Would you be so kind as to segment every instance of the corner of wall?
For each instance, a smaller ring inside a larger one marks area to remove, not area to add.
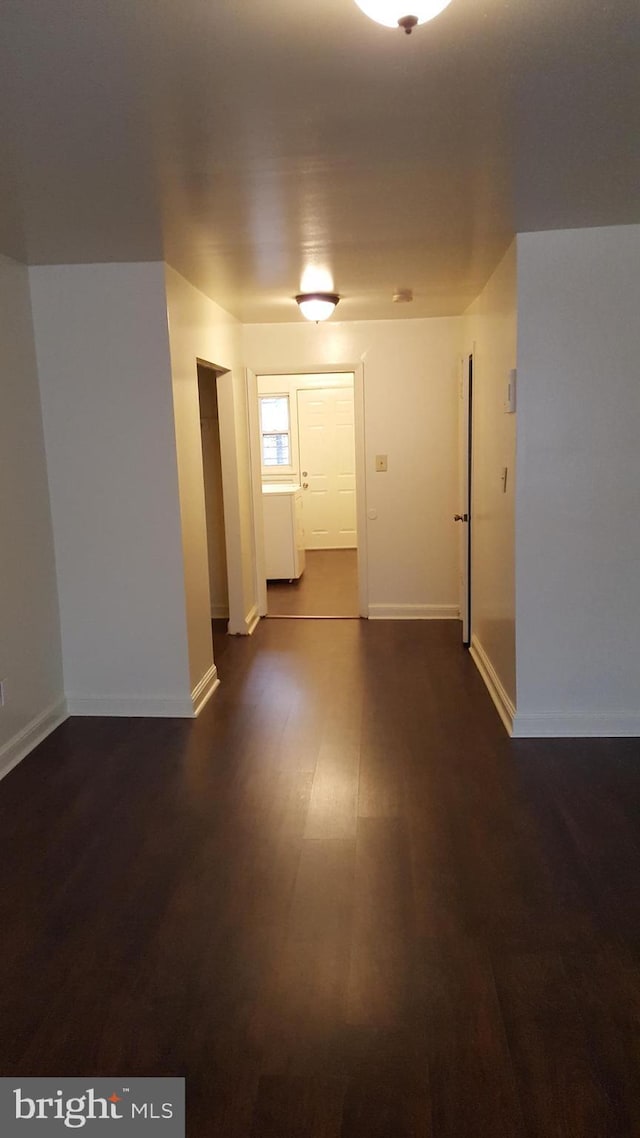
[[[35,346],[34,317],[28,267],[0,255],[0,384],[2,388],[2,414],[0,418],[0,448],[5,476],[13,485],[0,499],[0,531],[2,535],[2,604],[0,608],[0,678],[5,681],[5,700],[0,715],[0,777],[8,772],[67,716],[64,701],[59,601],[52,524],[49,479],[45,449],[41,395]]]

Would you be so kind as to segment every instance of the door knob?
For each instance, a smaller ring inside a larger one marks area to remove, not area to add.
[[[308,488],[308,484],[307,482],[303,482],[303,489],[307,489]]]
[[[454,520],[457,521],[464,521],[464,522],[468,521],[468,515],[469,514],[466,513],[462,514],[455,514],[454,516]]]
[[[303,471],[302,473],[303,477],[304,478],[308,476],[308,472],[307,471]]]

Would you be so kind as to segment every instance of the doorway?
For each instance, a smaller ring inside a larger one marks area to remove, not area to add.
[[[198,359],[197,369],[206,521],[210,603],[215,658],[217,662],[223,653],[229,615],[229,595],[225,519],[217,381],[222,372],[218,372],[213,365]]]
[[[362,612],[361,573],[358,545],[359,513],[357,459],[357,406],[354,371],[258,375],[255,388],[257,439],[260,467],[258,508],[262,525],[265,616],[284,618],[326,618],[357,619]]]

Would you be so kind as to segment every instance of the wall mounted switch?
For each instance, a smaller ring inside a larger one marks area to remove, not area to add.
[[[376,455],[375,460],[375,466],[376,472],[387,472],[388,468],[388,457],[385,453],[385,455]]]

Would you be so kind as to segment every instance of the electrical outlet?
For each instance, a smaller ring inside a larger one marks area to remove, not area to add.
[[[387,472],[388,468],[388,457],[385,453],[385,455],[376,455],[375,462],[375,466],[376,472]]]

